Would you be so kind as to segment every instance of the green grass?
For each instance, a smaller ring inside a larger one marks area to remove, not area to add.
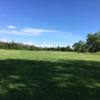
[[[0,100],[100,100],[100,55],[99,53],[95,54],[88,54],[90,53],[84,54],[80,53],[68,52],[61,52],[41,51],[34,51],[14,50],[0,50]]]

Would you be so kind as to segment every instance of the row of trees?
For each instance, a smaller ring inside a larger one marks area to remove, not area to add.
[[[30,45],[25,45],[21,43],[17,43],[13,42],[13,41],[9,43],[7,42],[0,42],[0,49],[13,49],[28,50],[41,50],[56,51],[68,51],[83,52],[91,52],[92,53],[100,51],[100,32],[95,33],[94,34],[92,33],[88,34],[86,41],[80,41],[82,40],[78,41],[80,42],[74,43],[72,47],[69,46],[65,47],[58,47],[60,46],[56,47],[50,47],[46,48],[45,46],[44,48],[33,46],[35,45],[28,46]]]
[[[41,48],[43,47],[37,47],[33,45],[29,46],[31,45],[25,45],[21,43],[17,43],[12,41],[13,42],[4,42],[0,41],[0,49],[10,49],[23,50],[39,50],[52,51],[73,51],[71,47],[70,46],[64,47],[58,47],[60,46],[56,47],[47,47]]]
[[[61,47],[57,46],[59,47],[48,47],[42,48],[43,50],[52,51],[73,51],[73,49],[69,46],[65,47]]]
[[[100,32],[95,33],[94,34],[92,33],[88,34],[86,41],[87,42],[81,41],[81,40],[73,45],[73,47],[74,51],[79,52],[91,52],[92,53],[100,51]]]
[[[18,43],[12,42],[14,41],[7,43],[9,42],[4,42],[0,41],[0,49],[14,49],[19,50],[17,49],[22,50],[37,50],[39,48],[33,45],[32,46],[21,44],[23,43]]]

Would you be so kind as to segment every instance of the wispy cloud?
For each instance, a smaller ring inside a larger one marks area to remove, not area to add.
[[[12,41],[5,38],[1,38],[3,39],[0,39],[0,41],[5,42],[10,42]]]
[[[32,43],[34,42],[23,42],[24,45],[30,45],[30,46],[35,44]]]
[[[44,33],[56,33],[58,31],[52,30],[43,29],[33,28],[23,28],[25,29],[21,29],[20,32],[27,34],[28,33],[30,35],[36,35],[34,36],[39,35],[40,35]]]
[[[9,24],[8,29],[16,29],[16,26],[12,25],[10,25]]]
[[[5,34],[3,33],[8,34],[19,35],[32,36],[38,36],[45,33],[65,33],[60,31],[48,29],[32,28],[25,28],[17,29],[17,27],[12,25],[9,25],[8,27],[4,29],[0,29],[0,33],[1,33]]]

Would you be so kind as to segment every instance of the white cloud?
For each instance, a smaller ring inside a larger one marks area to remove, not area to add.
[[[30,46],[35,44],[31,43],[33,42],[23,42],[24,45],[30,45]]]
[[[55,47],[59,46],[55,44],[43,43],[39,43],[37,44],[30,41],[26,42],[21,42],[25,45],[31,45],[29,46],[34,45],[38,47]]]
[[[38,29],[30,28],[26,28],[28,29],[24,29],[20,30],[23,32],[30,33],[39,33],[52,32],[56,32],[58,31],[44,29]]]
[[[54,33],[59,31],[50,30],[44,29],[32,28],[25,28],[27,29],[22,29],[19,31],[25,34],[29,33],[27,34],[31,35],[40,35],[44,33]]]
[[[52,30],[46,29],[32,28],[27,28],[17,29],[16,26],[11,25],[10,24],[6,30],[6,28],[4,29],[0,29],[0,33],[1,33],[5,34],[3,33],[8,34],[19,35],[32,36],[36,36],[40,35],[44,33],[60,33],[60,31]]]
[[[56,45],[50,44],[44,43],[46,44],[41,44],[40,47],[56,47]]]
[[[10,42],[12,41],[4,38],[3,38],[1,39],[0,40],[0,41],[5,42]]]
[[[8,29],[16,29],[16,26],[10,25],[9,24]]]

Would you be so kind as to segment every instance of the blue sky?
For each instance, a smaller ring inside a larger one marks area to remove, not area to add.
[[[29,43],[31,44],[32,43],[36,45],[43,46],[55,46],[59,45],[62,46],[71,45],[79,40],[85,40],[87,33],[100,31],[100,0],[0,0],[0,40],[7,41],[13,40],[17,42]]]

